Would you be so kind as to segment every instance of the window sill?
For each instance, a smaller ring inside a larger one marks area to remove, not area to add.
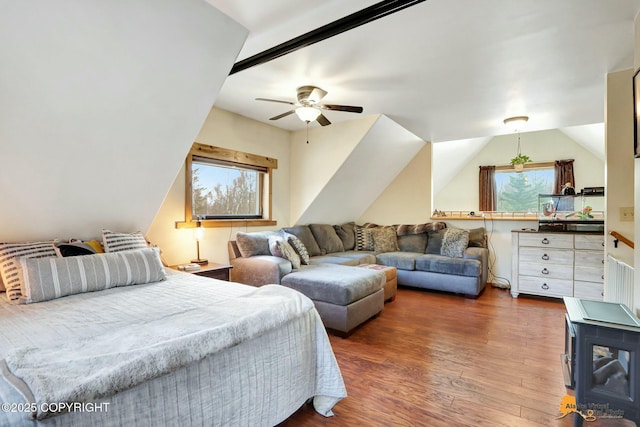
[[[445,221],[448,220],[491,220],[514,221],[538,221],[538,217],[537,213],[519,212],[477,212],[471,216],[469,211],[443,211],[443,215],[431,216],[431,220]]]
[[[200,221],[202,227],[206,228],[238,227],[242,226],[246,227],[253,226],[273,226],[277,225],[277,221],[269,219],[239,219],[237,220],[204,220]],[[178,229],[193,228],[197,227],[197,221],[177,221],[174,226]]]

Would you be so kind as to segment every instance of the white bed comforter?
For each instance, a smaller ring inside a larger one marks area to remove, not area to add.
[[[89,402],[118,393],[159,377],[275,329],[313,310],[313,303],[301,294],[284,287],[273,285],[257,288],[206,279],[186,274],[172,274],[169,281],[74,296],[27,306],[5,306],[14,316],[0,312],[4,333],[0,333],[0,355],[8,369],[6,378],[28,402],[33,402],[35,408],[58,407],[42,404],[49,402]],[[336,391],[334,402],[346,395],[340,376],[331,380]],[[40,419],[51,415],[44,410],[30,415]],[[6,334],[7,328],[15,333]]]

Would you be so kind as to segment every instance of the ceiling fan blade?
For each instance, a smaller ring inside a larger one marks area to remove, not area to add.
[[[273,117],[268,120],[277,120],[279,119],[287,116],[294,113],[296,111],[294,110],[290,110],[290,111],[283,113],[279,115]]]
[[[322,114],[320,114],[317,118],[316,120],[320,125],[325,126],[329,125],[332,123]]]
[[[326,104],[325,104],[317,106],[323,109],[330,110],[349,112],[356,113],[362,113],[363,111],[363,107],[359,106],[348,106],[344,105]]]
[[[290,101],[286,101],[273,99],[261,98],[255,98],[255,100],[272,102],[285,103],[283,104],[295,105],[295,103]]]

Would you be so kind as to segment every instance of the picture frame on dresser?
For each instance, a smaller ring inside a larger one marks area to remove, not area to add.
[[[634,73],[633,80],[633,93],[634,127],[634,157],[639,159],[640,155],[640,109],[640,68]]]

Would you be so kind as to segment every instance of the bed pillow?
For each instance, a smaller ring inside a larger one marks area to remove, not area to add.
[[[142,232],[126,233],[115,232],[104,229],[102,232],[103,245],[105,253],[147,248],[149,246]]]
[[[96,253],[92,246],[89,245],[80,241],[74,241],[67,243],[57,243],[55,246],[56,252],[58,256],[63,257],[91,255]]]
[[[57,257],[53,241],[47,242],[6,243],[0,243],[0,276],[6,290],[7,299],[12,302],[18,302],[21,295],[21,291],[22,277],[20,273],[18,258],[53,258]]]
[[[160,259],[160,252],[158,248],[147,248],[135,250],[61,258],[19,258],[18,262],[22,269],[23,276],[20,303],[32,303],[50,300],[74,294],[97,291],[117,287],[157,282],[166,279],[166,274]]]
[[[452,257],[463,258],[465,249],[468,247],[469,241],[469,231],[455,228],[449,228],[445,230],[442,240],[441,255]]]

